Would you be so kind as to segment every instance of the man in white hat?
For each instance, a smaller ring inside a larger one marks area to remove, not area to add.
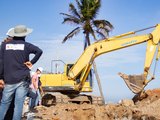
[[[42,50],[36,46],[30,43],[26,42],[25,41],[25,37],[32,32],[32,29],[25,27],[27,26],[22,25],[18,25],[8,32],[8,36],[13,36],[13,40],[12,40],[8,42],[3,42],[1,46],[0,60],[2,60],[0,67],[0,80],[4,80],[4,86],[0,107],[0,120],[3,120],[5,115],[14,96],[15,95],[14,109],[13,120],[21,120],[21,118],[23,106],[24,101],[29,89],[30,69],[34,63],[36,63],[40,57],[42,53]],[[29,56],[30,54],[34,54],[35,56],[30,61]]]

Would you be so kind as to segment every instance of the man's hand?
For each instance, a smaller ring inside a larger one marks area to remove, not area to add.
[[[2,80],[0,80],[0,89],[3,89],[4,87],[4,81]]]
[[[29,61],[28,61],[24,63],[30,70],[32,67],[32,63]]]

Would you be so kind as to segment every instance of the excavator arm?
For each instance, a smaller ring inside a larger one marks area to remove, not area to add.
[[[94,43],[88,47],[86,49],[77,61],[69,71],[68,75],[69,79],[74,80],[76,80],[77,76],[81,75],[80,79],[80,83],[76,85],[76,89],[79,90],[81,89],[84,84],[85,80],[89,73],[89,71],[91,68],[92,63],[95,58],[102,54],[114,51],[132,46],[137,45],[142,43],[147,42],[146,57],[144,68],[144,74],[140,76],[138,76],[138,78],[141,77],[142,79],[139,84],[142,84],[137,86],[137,84],[133,82],[127,81],[128,77],[127,75],[120,73],[120,76],[124,79],[126,79],[128,87],[135,93],[137,93],[141,90],[138,90],[142,88],[147,84],[146,76],[147,78],[148,72],[150,67],[156,51],[156,49],[160,40],[160,33],[159,35],[160,29],[160,24],[155,25],[157,26],[152,26],[156,28],[155,29],[153,32],[145,35],[134,35],[139,31],[135,31],[112,37],[107,39],[102,40]],[[136,88],[140,87],[137,91],[130,86],[134,86],[135,84]],[[132,84],[134,85],[130,85],[130,83]]]
[[[144,70],[143,74],[139,75],[127,75],[123,73],[118,73],[120,77],[122,77],[129,88],[132,92],[137,94],[140,93],[149,82],[154,79],[154,77],[152,74],[150,79],[149,80],[148,76],[151,65],[154,57],[157,52],[156,60],[158,60],[160,56],[160,49],[158,43],[155,44],[153,41],[147,41],[146,57],[145,59]],[[157,50],[158,48],[158,52]]]
[[[146,55],[144,67],[144,71],[143,74],[139,75],[128,75],[121,73],[119,73],[120,77],[122,77],[129,88],[132,92],[136,94],[140,93],[149,82],[154,79],[154,76],[150,76],[152,77],[149,79],[148,78],[149,71],[153,60],[155,55],[156,54],[157,54],[156,56],[156,60],[158,60],[160,56],[160,50],[159,46],[160,38],[160,26],[159,23],[156,27],[156,29],[151,33],[152,39],[148,41],[147,42]]]

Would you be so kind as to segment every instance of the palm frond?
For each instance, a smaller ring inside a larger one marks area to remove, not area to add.
[[[80,23],[80,19],[75,17],[75,16],[70,15],[65,13],[59,13],[62,15],[66,16],[63,21],[62,23],[68,23],[79,24]]]
[[[64,24],[65,23],[78,24],[80,23],[78,19],[68,18],[64,18],[64,21],[62,23]]]
[[[95,32],[91,26],[90,33],[93,37],[95,41],[96,40],[97,40],[95,33]]]
[[[106,34],[105,36],[101,31],[96,30],[96,31],[98,35],[99,36],[101,37],[99,38],[105,39],[106,38]],[[107,33],[107,35],[108,35],[108,34]]]
[[[107,20],[103,20],[105,21],[105,28],[109,30],[110,31],[114,29],[113,25],[108,21]]]
[[[94,20],[93,23],[97,28],[107,28],[110,32],[114,27],[113,26],[109,21],[105,20]]]
[[[79,19],[69,18],[64,18],[63,22],[62,23],[62,24],[67,23],[79,25],[80,24],[80,20]]]
[[[78,17],[80,19],[81,18],[80,13],[78,13],[77,9],[75,7],[72,3],[69,4],[70,10],[73,15],[74,16]]]
[[[80,27],[78,27],[76,28],[69,33],[63,40],[62,43],[66,42],[67,40],[71,38],[75,35],[80,32]]]
[[[82,4],[78,1],[80,0],[76,0],[77,6],[80,11],[81,9]]]
[[[99,35],[100,36],[103,38],[109,37],[108,36],[109,32],[113,29],[113,26],[109,21],[105,20],[94,20],[93,23],[94,25],[97,29],[97,31],[96,31]]]
[[[72,15],[64,13],[60,13],[60,14],[65,16],[68,17],[75,17]]]

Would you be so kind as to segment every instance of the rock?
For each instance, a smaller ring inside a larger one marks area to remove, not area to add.
[[[119,103],[120,104],[128,107],[129,106],[134,106],[134,104],[133,100],[127,99],[122,99],[124,100],[120,100]]]

